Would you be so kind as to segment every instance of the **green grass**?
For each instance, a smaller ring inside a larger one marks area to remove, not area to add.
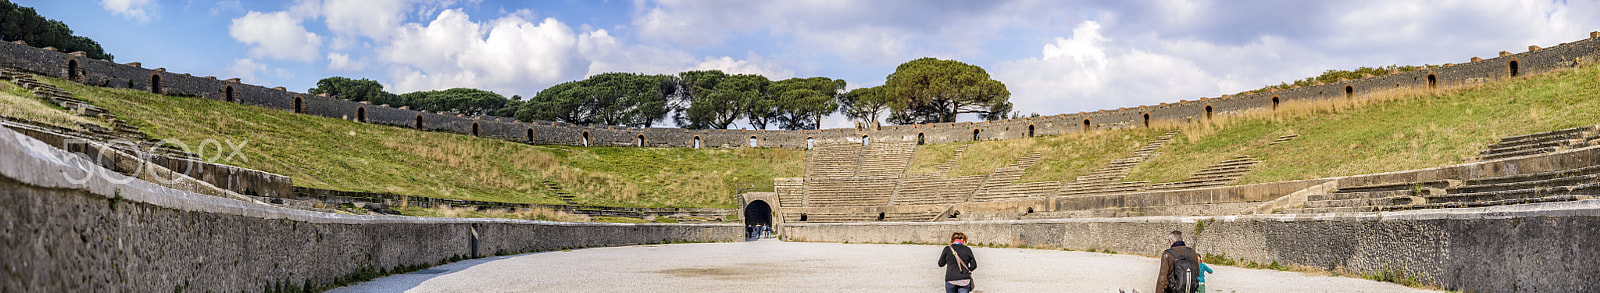
[[[1109,164],[1112,160],[1130,156],[1135,149],[1168,131],[1155,129],[1137,129],[1117,131],[1099,131],[1086,134],[1074,134],[1005,140],[924,145],[918,148],[909,173],[933,172],[936,166],[949,161],[956,149],[964,148],[957,165],[946,176],[985,175],[998,168],[1014,164],[1020,158],[1030,153],[1039,153],[1043,155],[1040,161],[1028,169],[1019,182],[1030,182],[1073,179]]]
[[[28,90],[10,82],[0,82],[0,115],[23,118],[46,124],[70,129],[83,130],[77,123],[91,123],[104,125],[101,121],[71,114],[66,109],[36,97]]]
[[[1281,106],[1277,112],[1232,117],[1209,124],[1181,126],[1180,136],[1159,151],[1165,154],[1134,168],[1127,181],[1179,182],[1207,166],[1238,155],[1248,155],[1264,162],[1240,180],[1240,184],[1260,183],[1408,170],[1464,163],[1502,136],[1541,132],[1600,123],[1600,94],[1599,67],[1591,65],[1565,71],[1464,88],[1434,92],[1389,93],[1370,100],[1351,103],[1310,103]],[[1267,143],[1284,134],[1300,134],[1299,139],[1273,146]]]
[[[209,139],[243,144],[243,159],[219,160],[215,162],[291,176],[297,186],[472,200],[526,203],[562,203],[552,191],[539,183],[549,179],[588,204],[647,207],[736,207],[736,194],[743,189],[770,191],[774,177],[802,177],[804,151],[784,149],[745,149],[631,148],[528,145],[508,141],[353,122],[197,98],[156,95],[140,91],[86,86],[42,76],[41,81],[57,85],[137,126],[157,139],[177,139],[194,148]],[[209,159],[217,152],[214,144],[200,154]]]

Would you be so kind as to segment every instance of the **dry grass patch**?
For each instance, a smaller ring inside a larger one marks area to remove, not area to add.
[[[86,117],[71,114],[65,109],[34,96],[32,92],[8,81],[0,82],[0,115],[21,118],[70,129],[83,130],[77,123],[85,123],[104,124]]]

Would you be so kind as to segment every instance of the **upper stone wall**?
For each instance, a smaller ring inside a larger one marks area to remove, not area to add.
[[[1284,90],[1258,92],[1130,108],[994,121],[885,126],[874,129],[776,130],[694,130],[663,128],[646,129],[612,126],[580,126],[557,122],[522,122],[500,117],[466,117],[359,103],[241,83],[236,79],[223,80],[144,68],[138,63],[120,64],[12,43],[0,43],[0,66],[18,68],[96,86],[134,89],[173,95],[194,96],[340,119],[540,144],[585,145],[589,146],[704,147],[726,148],[753,147],[805,148],[820,142],[859,142],[863,140],[938,143],[1021,138],[1042,135],[1058,135],[1089,130],[1146,127],[1154,122],[1191,123],[1226,115],[1275,110],[1281,103],[1356,98],[1396,91],[1421,91],[1456,88],[1594,63],[1600,54],[1600,37],[1593,33],[1589,38],[1545,48],[1530,46],[1529,51],[1513,54],[1504,51],[1500,56],[1434,68]]]

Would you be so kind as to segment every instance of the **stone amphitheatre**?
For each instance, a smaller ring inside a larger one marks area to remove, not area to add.
[[[1127,108],[1006,120],[793,131],[699,130],[589,126],[421,111],[330,98],[128,63],[121,64],[24,44],[0,43],[0,77],[72,113],[114,121],[110,127],[63,128],[14,116],[0,122],[0,179],[3,274],[0,292],[121,291],[322,291],[383,278],[343,290],[537,291],[541,288],[477,288],[468,276],[418,277],[429,272],[476,272],[513,286],[542,286],[513,282],[516,270],[551,270],[512,261],[559,263],[567,280],[541,284],[571,291],[896,291],[937,289],[902,285],[896,277],[923,278],[922,269],[857,277],[811,288],[783,282],[831,282],[806,278],[810,250],[838,250],[890,265],[903,263],[874,257],[934,249],[954,231],[964,231],[997,260],[1036,260],[1054,267],[1089,266],[1068,274],[1095,274],[1094,270],[1138,270],[1164,247],[1159,235],[1182,230],[1210,261],[1290,272],[1227,267],[1214,283],[1236,279],[1235,291],[1420,290],[1392,284],[1346,283],[1364,277],[1436,289],[1476,292],[1600,292],[1600,255],[1587,248],[1600,231],[1600,121],[1570,121],[1574,126],[1483,137],[1474,157],[1407,170],[1285,180],[1250,180],[1253,171],[1302,154],[1264,156],[1218,152],[1180,180],[1142,180],[1136,169],[1176,155],[1175,144],[1234,117],[1272,117],[1299,105],[1322,103],[1361,105],[1367,100],[1426,99],[1435,106],[1452,103],[1430,95],[1564,75],[1571,87],[1595,87],[1600,31],[1585,39],[1460,63],[1344,81]],[[284,175],[198,160],[146,136],[135,126],[67,89],[114,89],[272,109],[274,113],[529,144],[586,147],[710,149],[775,148],[805,150],[803,177],[773,178],[771,191],[741,192],[737,209],[595,207],[478,201],[309,189]],[[710,219],[693,223],[604,223],[338,214],[319,207],[328,203],[390,205],[398,202],[514,210],[541,207],[599,214]],[[1099,159],[1073,159],[1075,154],[1016,150],[1003,162],[975,169],[979,148],[1050,138],[1062,140],[1136,140],[1128,145],[1098,145],[1114,155]],[[993,275],[994,291],[1046,291],[1074,284],[1042,274],[1010,281]],[[1318,141],[1318,131],[1306,129],[1253,141],[1254,150]],[[748,267],[692,266],[698,260],[760,264],[773,284],[714,277],[753,274]],[[1118,280],[1066,291],[1150,290],[1153,285]],[[605,266],[631,262],[674,263],[651,275]],[[746,225],[771,225],[780,239],[745,242]],[[634,287],[620,277],[654,285],[705,278],[712,287]],[[724,253],[772,253],[772,262],[712,257]],[[1284,279],[1274,286],[1252,286],[1243,276]],[[1080,171],[1041,176],[1050,169],[1083,162]],[[833,264],[847,273],[882,269],[852,264]],[[932,266],[932,260],[910,260],[903,264]],[[1092,260],[1059,260],[1063,255]]]

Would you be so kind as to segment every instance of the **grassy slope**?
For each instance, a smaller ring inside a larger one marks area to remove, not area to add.
[[[770,190],[773,177],[802,177],[804,152],[784,149],[736,149],[720,150],[539,146],[497,140],[360,123],[190,97],[159,96],[140,91],[91,87],[49,78],[41,78],[131,122],[156,138],[177,139],[193,147],[208,139],[249,141],[242,149],[246,159],[219,162],[290,176],[298,186],[476,200],[539,203],[560,203],[553,193],[538,182],[550,179],[589,204],[656,207],[735,207],[735,193],[747,186]],[[213,145],[201,155],[210,157],[217,152]]]
[[[1600,77],[1600,66],[1591,65],[1571,70],[1446,91],[1432,92],[1388,93],[1369,100],[1339,102],[1285,103],[1274,113],[1257,113],[1239,116],[1224,116],[1206,124],[1160,125],[1150,128],[1104,131],[1089,135],[1070,135],[1011,140],[958,143],[920,146],[910,172],[931,172],[935,166],[948,160],[955,149],[968,146],[951,176],[984,174],[1011,163],[1030,151],[1045,154],[1040,164],[1029,169],[1021,182],[1070,180],[1129,154],[1138,146],[1167,131],[1178,130],[1180,134],[1157,152],[1161,154],[1134,168],[1126,181],[1176,182],[1210,165],[1243,154],[1264,161],[1238,183],[1245,184],[1365,174],[1425,168],[1463,163],[1500,137],[1588,125],[1600,124]],[[1287,143],[1269,147],[1267,143],[1284,134],[1298,134],[1302,136]]]
[[[83,130],[77,123],[88,123],[103,124],[91,119],[81,116],[72,115],[63,108],[36,97],[26,89],[9,82],[0,81],[0,115],[29,119],[38,122],[65,128]]]
[[[1417,169],[1463,163],[1503,136],[1540,132],[1600,123],[1600,81],[1596,81],[1600,67],[1592,65],[1565,71],[1435,93],[1398,93],[1354,104],[1313,103],[1282,106],[1276,115],[1265,113],[1232,118],[1209,125],[1183,126],[1179,137],[1161,150],[1164,154],[1134,169],[1128,180],[1179,181],[1211,164],[1239,155],[1249,155],[1265,162],[1241,179],[1240,184],[1319,178]],[[1270,147],[1266,144],[1283,134],[1301,134],[1296,140]]]
[[[1040,162],[1029,168],[1019,182],[1029,182],[1072,179],[1104,166],[1113,160],[1131,155],[1133,150],[1168,131],[1159,129],[1136,129],[1136,130],[1092,132],[1086,135],[1078,134],[1006,140],[925,145],[918,148],[909,173],[933,172],[935,165],[946,163],[958,148],[965,147],[958,164],[947,176],[983,175],[992,172],[997,168],[1013,164],[1020,158],[1030,153],[1039,153],[1043,155]]]

